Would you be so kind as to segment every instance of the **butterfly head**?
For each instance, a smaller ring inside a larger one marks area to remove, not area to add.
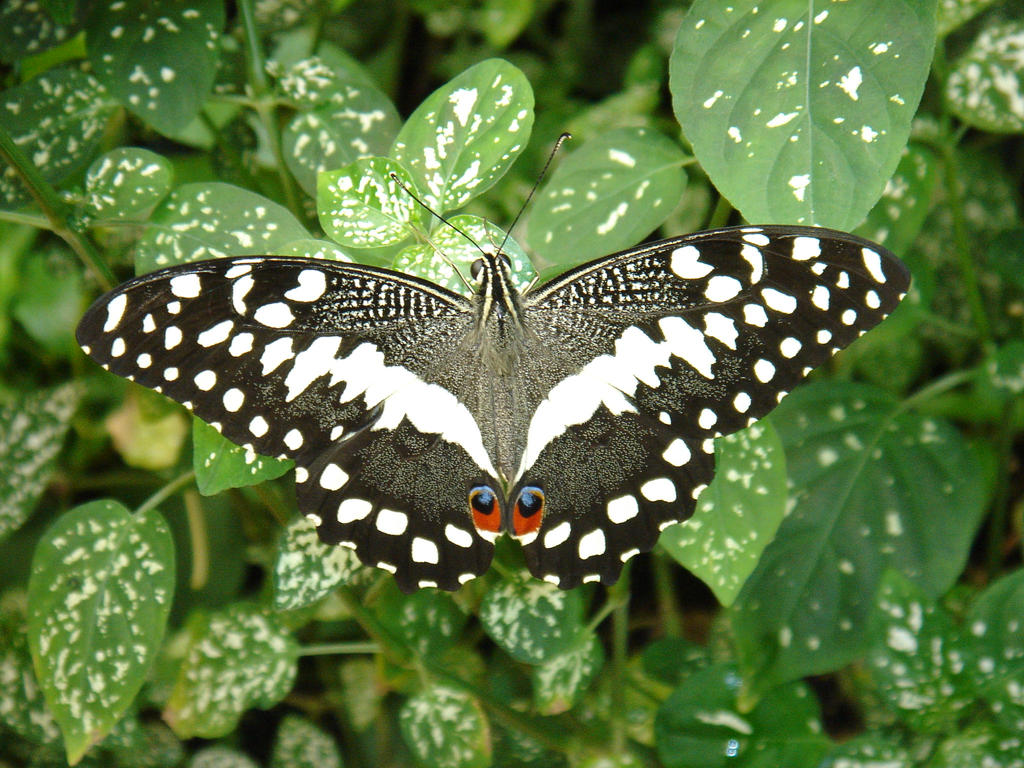
[[[518,292],[511,280],[511,261],[507,255],[501,252],[496,253],[486,252],[471,264],[470,273],[478,301],[482,311],[481,321],[483,325],[493,316],[500,320],[515,319],[519,317]]]

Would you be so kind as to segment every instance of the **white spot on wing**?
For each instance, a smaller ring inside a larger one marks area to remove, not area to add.
[[[580,559],[588,559],[603,554],[606,549],[606,542],[604,534],[602,530],[598,528],[583,536],[580,540],[578,546],[578,554]]]
[[[199,275],[193,274],[178,275],[170,280],[169,284],[172,294],[180,298],[195,298],[200,294],[201,286]]]
[[[115,329],[121,321],[124,311],[127,305],[127,294],[120,294],[110,301],[107,306],[107,317],[103,327],[103,332],[109,332]]]

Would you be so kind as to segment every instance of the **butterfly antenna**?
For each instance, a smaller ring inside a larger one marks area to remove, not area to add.
[[[572,138],[571,134],[567,132],[563,132],[558,138],[547,159],[542,169],[525,200],[506,232],[504,238],[499,247],[499,253],[503,252],[504,247],[511,233],[529,204],[544,178],[556,154],[564,143]]]

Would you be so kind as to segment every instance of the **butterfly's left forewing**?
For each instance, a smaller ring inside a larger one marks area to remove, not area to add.
[[[528,316],[542,346],[559,349],[576,367],[554,386],[530,419],[515,487],[541,487],[546,497],[542,527],[523,544],[531,572],[567,588],[591,579],[612,583],[629,557],[654,546],[660,528],[691,516],[697,496],[713,475],[713,437],[737,431],[768,412],[812,369],[882,320],[898,304],[909,284],[909,274],[899,261],[876,245],[848,234],[817,228],[785,227],[744,227],[710,231],[638,247],[582,266],[526,297]]]
[[[404,589],[435,584],[450,589],[487,569],[494,549],[472,526],[466,501],[467,487],[479,477],[493,483],[494,471],[473,416],[446,387],[462,340],[474,322],[469,302],[428,282],[369,267],[310,259],[245,257],[218,259],[175,267],[132,280],[98,300],[83,317],[76,335],[87,353],[109,370],[164,393],[219,429],[226,437],[257,452],[295,458],[299,508],[316,519],[323,540],[352,546],[363,561],[392,571]]]

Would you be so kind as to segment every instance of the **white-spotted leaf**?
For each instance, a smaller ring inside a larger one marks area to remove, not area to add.
[[[986,490],[980,463],[961,435],[947,423],[908,412],[889,394],[870,386],[835,383],[804,385],[786,398],[771,417],[786,452],[792,506],[733,607],[732,624],[741,663],[757,675],[750,680],[759,688],[837,668],[855,657],[863,646],[873,598],[884,570],[894,569],[911,578],[933,596],[944,593],[961,572],[985,506]]]
[[[408,188],[416,189],[409,172],[395,161],[382,157],[358,159],[338,170],[321,173],[318,178],[317,206],[321,225],[327,235],[343,246],[355,248],[371,248],[396,244],[408,239],[418,229],[423,228],[422,208],[390,175],[395,174]]]
[[[1024,341],[1018,340],[1011,340],[997,350],[985,364],[985,371],[990,384],[1010,396],[1019,397],[1024,391]]]
[[[54,388],[16,397],[0,408],[0,541],[21,526],[29,516],[44,490],[54,467],[55,458],[63,443],[71,418],[80,398],[80,390],[76,385],[67,384]]]
[[[971,607],[963,624],[974,642],[971,675],[974,687],[980,697],[986,700],[997,721],[1010,733],[1024,733],[1024,634],[1021,630],[1024,622],[1024,570],[1018,569],[987,587]]]
[[[48,709],[42,692],[36,679],[27,640],[23,615],[0,613],[0,730],[8,730],[30,743],[38,745],[59,744],[60,732],[52,715]]]
[[[236,727],[241,716],[250,707],[269,708],[282,699],[292,687],[297,671],[298,646],[279,619],[271,612],[252,605],[235,604],[220,613],[194,616],[189,625],[189,644],[163,717],[180,738],[215,738],[225,735]]]
[[[940,37],[944,37],[950,32],[976,16],[990,6],[994,4],[997,0],[939,0],[937,18],[937,33]]]
[[[342,759],[336,743],[330,736],[305,718],[294,715],[286,715],[279,724],[270,762],[270,768],[342,768]]]
[[[877,693],[889,709],[914,732],[938,734],[955,729],[962,712],[974,703],[975,697],[970,682],[973,671],[969,651],[956,630],[951,617],[920,589],[897,571],[889,571],[882,579],[876,599],[876,611],[869,626],[866,662]]]
[[[381,624],[392,636],[400,638],[421,659],[435,659],[456,642],[467,620],[467,616],[448,593],[434,589],[424,589],[408,594],[402,594],[390,579],[375,597],[372,607]]]
[[[213,495],[227,489],[253,485],[281,476],[293,468],[294,464],[291,460],[267,457],[227,440],[213,427],[194,417],[193,422],[193,465],[196,475],[196,483],[200,493],[207,496]]]
[[[656,132],[643,128],[622,128],[604,134],[586,142],[558,165],[538,196],[529,220],[528,231],[529,244],[536,255],[535,262],[544,277],[566,268],[633,245],[648,235],[664,221],[680,201],[686,184],[686,175],[682,167],[686,157],[676,143]]]
[[[215,745],[198,750],[188,764],[188,768],[260,768],[254,760],[243,753],[222,745]]]
[[[406,122],[395,141],[390,155],[407,168],[421,190],[428,205],[442,213],[458,208],[486,190],[504,174],[528,142],[534,120],[532,88],[522,72],[505,60],[488,59],[468,69],[427,97]]]
[[[296,256],[312,258],[320,258],[348,263],[353,262],[353,258],[335,244],[329,241],[310,238],[303,238],[275,248],[272,253],[276,255],[287,256]]]
[[[864,222],[855,232],[884,246],[898,255],[906,253],[922,229],[931,205],[939,171],[938,159],[931,151],[920,145],[912,143],[905,148],[896,171],[886,184],[881,198],[871,210]]]
[[[946,734],[946,738],[938,743],[931,752],[926,768],[1024,768],[1024,741],[1018,733],[1013,732],[1007,733],[994,724],[984,721],[971,723]]]
[[[162,641],[174,591],[174,547],[169,528],[156,510],[134,515],[115,501],[103,500],[85,504],[63,515],[46,533],[34,552],[29,589],[28,637],[36,674],[50,710],[61,729],[69,762],[74,765],[93,744],[102,740],[130,706],[146,678]]]
[[[0,61],[12,64],[25,57],[40,53],[69,39],[78,30],[66,19],[58,20],[52,9],[37,0],[7,0],[0,4]]]
[[[571,709],[579,700],[604,666],[604,651],[600,641],[594,633],[584,632],[579,635],[575,644],[565,652],[540,665],[533,667],[531,671],[534,704],[538,712],[544,715],[556,715]]]
[[[670,64],[670,85],[675,113],[711,181],[748,221],[823,225],[848,230],[862,221],[896,168],[930,68],[934,39],[936,0],[822,0],[810,4],[803,0],[741,0],[725,3],[714,0],[696,0],[681,25]]]
[[[219,38],[225,23],[224,0],[168,0],[155,4],[147,0],[120,0],[114,3],[96,3],[86,22],[86,44],[94,71],[105,87],[139,118],[160,132],[172,134],[185,128],[196,116],[214,82],[220,47]]]
[[[118,108],[96,78],[90,74],[69,68],[58,68],[46,72],[21,85],[4,91],[0,100],[0,123],[48,182],[58,183],[84,168],[99,147],[107,124]],[[28,191],[13,167],[3,164],[0,179],[0,205],[6,208],[16,208],[30,199]]]
[[[135,250],[135,272],[141,275],[162,267],[188,262],[225,256],[263,255],[296,240],[309,238],[309,233],[286,208],[256,193],[226,183],[208,182],[188,184],[178,187],[153,215]]]
[[[1021,63],[1024,59],[1024,21],[1015,20],[989,26],[980,33],[971,46],[955,63],[946,81],[946,97],[953,112],[968,124],[988,131],[1014,133],[1024,132],[1024,68]]]
[[[102,220],[127,219],[143,219],[170,191],[172,183],[172,168],[167,159],[149,150],[135,147],[119,147],[106,153],[92,163],[86,175],[85,184],[85,209],[92,218]]]
[[[489,724],[478,702],[463,691],[443,686],[434,686],[407,700],[399,711],[399,724],[403,740],[418,763],[426,768],[485,768],[491,765],[491,741]]]
[[[549,583],[532,579],[516,579],[498,583],[487,592],[480,606],[479,617],[484,630],[496,644],[518,661],[533,664],[541,664],[569,650],[583,628],[583,600],[578,590],[564,591]]]
[[[351,549],[323,544],[317,535],[315,522],[303,517],[294,521],[287,526],[278,548],[273,569],[274,591],[274,607],[280,611],[295,610],[311,605],[326,596],[336,587],[348,583],[363,567]]]
[[[784,516],[787,499],[785,457],[780,440],[770,422],[766,420],[715,441],[715,477],[699,498],[695,515],[684,524],[672,526],[664,531],[659,542],[672,557],[704,581],[724,606],[731,604],[773,537]]]
[[[867,734],[834,744],[821,761],[819,768],[900,768],[914,764],[905,746],[877,731],[872,731]]]
[[[396,270],[422,277],[468,297],[472,295],[472,288],[464,281],[471,281],[471,265],[482,256],[478,246],[485,251],[495,253],[500,245],[503,253],[510,259],[512,281],[520,291],[524,290],[535,277],[529,257],[518,243],[510,237],[506,241],[505,234],[500,228],[481,218],[469,215],[456,215],[447,220],[451,226],[442,226],[431,235],[431,240],[436,249],[428,244],[415,244],[400,251],[392,266]],[[473,242],[469,241],[465,235],[469,236]],[[459,278],[460,273],[465,280]]]

